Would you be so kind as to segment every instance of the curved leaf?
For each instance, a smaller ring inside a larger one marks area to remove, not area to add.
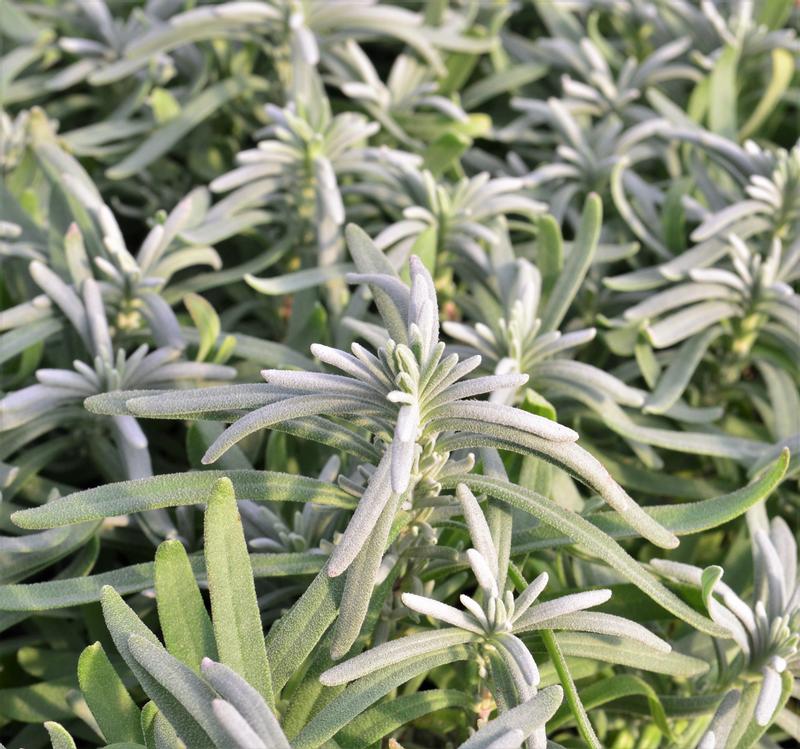
[[[306,477],[274,472],[241,469],[225,471],[214,470],[169,474],[109,484],[75,493],[38,507],[15,512],[11,518],[18,526],[29,529],[45,529],[161,508],[203,504],[219,478],[229,478],[238,497],[255,501],[296,502],[309,502],[343,508],[353,508],[355,499],[334,485]]]
[[[497,479],[470,475],[461,475],[444,479],[443,486],[450,488],[460,482],[467,484],[474,492],[486,494],[532,514],[542,522],[552,527],[593,553],[673,614],[701,631],[720,637],[727,637],[727,631],[708,618],[700,614],[664,586],[610,537],[579,515],[563,508],[552,501],[534,492]]]

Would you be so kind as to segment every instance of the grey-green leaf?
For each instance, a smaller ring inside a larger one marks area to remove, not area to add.
[[[212,492],[205,515],[205,555],[215,637],[221,661],[241,675],[270,703],[273,699],[270,673],[253,576],[240,516],[238,512],[233,484],[228,478],[218,480]]]
[[[542,316],[541,332],[547,332],[558,328],[567,312],[590,266],[599,239],[602,220],[602,202],[599,196],[593,193],[587,198],[577,235],[572,248],[550,294]]]
[[[193,569],[183,544],[176,540],[169,540],[162,543],[155,552],[154,577],[159,620],[167,651],[198,673],[203,657],[217,658],[217,651],[213,627],[195,578]]]
[[[80,686],[87,703],[107,742],[127,742],[144,743],[141,725],[141,712],[131,697],[107,656],[101,644],[97,642],[85,649],[81,654],[78,664],[78,677]]]

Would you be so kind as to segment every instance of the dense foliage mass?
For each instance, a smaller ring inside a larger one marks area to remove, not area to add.
[[[791,747],[800,742],[800,593],[797,550],[800,504],[800,6],[793,0],[3,0],[0,4],[0,490],[0,743],[11,749],[114,747],[118,749],[734,749]]]

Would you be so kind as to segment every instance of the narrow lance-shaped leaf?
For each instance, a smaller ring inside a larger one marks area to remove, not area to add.
[[[558,637],[559,643],[565,656],[580,658],[591,652],[593,659],[677,677],[696,677],[708,671],[709,666],[706,661],[674,651],[669,653],[644,647],[639,643],[626,642],[615,636],[600,635],[580,632],[559,632]]]
[[[269,740],[268,749],[290,749],[289,744],[277,720],[258,692],[235,672],[223,664],[214,662],[206,658],[201,665],[203,675],[220,695],[235,708],[259,736]]]
[[[455,645],[460,645],[476,639],[476,633],[453,628],[422,632],[388,642],[373,648],[329,669],[322,674],[320,681],[326,686],[336,686],[350,682],[384,668],[401,663],[410,654],[419,655],[436,652]]]
[[[708,301],[686,307],[679,311],[660,320],[647,328],[646,332],[650,341],[655,348],[665,348],[682,341],[726,319],[739,317],[740,313],[739,307],[732,303],[721,301]]]
[[[352,509],[355,503],[353,498],[337,486],[310,478],[274,472],[247,470],[212,471],[169,474],[109,484],[75,493],[38,507],[15,512],[12,520],[22,528],[45,529],[161,508],[201,504],[221,477],[228,477],[240,498],[258,501],[273,501],[312,502]]]
[[[586,202],[577,235],[570,254],[552,289],[543,313],[541,331],[543,333],[557,329],[565,316],[590,266],[599,238],[602,219],[602,201],[598,195],[590,194]]]
[[[128,692],[99,642],[85,648],[81,654],[78,664],[78,680],[85,699],[106,740],[110,743],[127,741],[141,743],[144,739],[141,727],[141,712]]]
[[[708,88],[708,121],[711,130],[735,141],[737,133],[737,69],[739,62],[740,51],[737,44],[727,44],[717,58],[710,76],[710,82]]]
[[[199,345],[197,356],[197,361],[204,361],[211,352],[220,334],[220,321],[212,305],[202,297],[196,294],[187,294],[183,301],[197,328],[199,339]]]
[[[645,507],[645,511],[664,527],[679,536],[695,534],[717,527],[738,517],[768,496],[781,481],[787,470],[790,455],[788,449],[784,449],[780,456],[753,481],[748,485],[731,493],[696,502]],[[515,555],[535,549],[574,543],[570,537],[560,535],[554,528],[543,527],[525,531],[514,545]],[[585,516],[588,521],[613,538],[635,537],[635,533],[613,512],[600,512]]]
[[[184,735],[183,725],[190,720],[207,734],[206,742],[197,746],[211,746],[222,749],[228,745],[228,737],[214,719],[212,707],[215,695],[212,689],[188,667],[167,653],[161,645],[150,640],[133,634],[128,639],[127,644],[130,656],[139,667],[139,678],[149,687],[145,690],[153,697],[155,702],[159,705],[159,695],[168,694],[180,707],[185,713],[185,718],[178,713],[174,718],[161,709],[183,741],[189,746],[193,746],[192,739]],[[176,724],[176,718],[182,718],[181,722]]]
[[[151,588],[155,583],[153,562],[148,562],[81,577],[68,577],[36,583],[0,586],[0,611],[42,611],[81,605],[101,600],[103,587],[109,585],[122,594],[136,593]],[[325,556],[310,552],[291,553],[260,553],[249,555],[254,578],[279,577],[316,574],[325,564]],[[194,578],[200,582],[206,582],[207,576],[202,557],[193,554],[189,559]]]
[[[309,288],[313,288],[333,279],[342,278],[348,273],[354,271],[356,267],[351,264],[340,263],[331,266],[307,269],[279,276],[268,278],[259,278],[248,274],[243,277],[246,283],[260,293],[271,296],[289,294]]]
[[[159,620],[168,652],[198,672],[203,657],[217,658],[217,653],[213,627],[198,586],[188,556],[182,543],[176,540],[164,541],[156,551],[154,577]]]
[[[205,717],[210,710],[210,702],[214,694],[208,687],[207,706],[199,705],[193,704],[187,707],[171,688],[166,687],[142,665],[131,650],[131,642],[135,640],[138,644],[138,653],[143,651],[142,643],[150,644],[149,652],[156,651],[164,664],[182,664],[167,653],[156,637],[134,612],[111,587],[103,589],[102,606],[104,619],[118,651],[147,694],[156,704],[180,737],[187,745],[210,746],[214,743],[208,732]],[[183,667],[198,680],[187,667]]]
[[[222,662],[244,677],[270,704],[273,700],[270,673],[252,571],[241,521],[238,511],[233,486],[230,480],[223,478],[218,481],[212,492],[205,515],[205,555],[214,629],[219,654]]]
[[[496,742],[511,732],[514,737],[510,743],[499,745],[510,747],[519,745],[521,739],[527,738],[535,730],[544,726],[556,711],[563,698],[563,689],[559,686],[552,686],[541,691],[524,703],[503,713],[483,727],[468,740],[460,745],[459,749],[493,749],[498,746]]]
[[[271,670],[274,690],[279,691],[311,653],[336,617],[344,583],[344,578],[331,578],[324,569],[315,578],[295,604],[273,625],[266,638],[267,649]]]
[[[227,734],[231,745],[245,747],[252,749],[268,749],[267,746],[233,705],[225,700],[215,699],[212,704],[212,709],[215,717],[223,731]]]
[[[739,141],[743,142],[754,134],[780,102],[796,71],[796,59],[792,52],[780,46],[771,50],[772,74],[760,101],[738,133]],[[773,7],[780,4],[774,3]]]
[[[559,466],[592,488],[634,528],[643,536],[662,548],[675,548],[678,544],[678,539],[655,521],[612,479],[600,462],[578,444],[565,442],[557,443],[501,425],[493,424],[476,424],[465,419],[443,418],[437,421],[437,426],[444,430],[458,430],[481,429],[482,434],[457,432],[440,439],[440,446],[449,448],[482,446],[507,449],[525,454],[533,454]],[[447,477],[448,487],[453,485]]]
[[[358,636],[365,619],[373,592],[376,578],[392,527],[399,497],[394,495],[385,506],[372,532],[352,564],[348,569],[335,628],[331,650],[331,658],[338,659],[345,655],[349,650]]]
[[[388,503],[395,504],[391,502],[392,494],[389,473],[392,459],[390,446],[385,452],[374,472],[342,537],[330,556],[328,564],[328,574],[332,577],[338,576],[348,568],[368,542],[372,534],[380,533],[375,528],[380,522]]]
[[[687,340],[681,347],[667,369],[661,376],[652,395],[647,398],[644,410],[651,413],[662,414],[674,405],[683,393],[711,343],[723,332],[719,326],[713,326],[702,333]]]

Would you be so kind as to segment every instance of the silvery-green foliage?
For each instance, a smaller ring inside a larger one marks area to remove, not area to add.
[[[79,11],[75,33],[58,39],[58,47],[64,56],[67,65],[47,82],[47,89],[53,91],[66,89],[86,81],[97,85],[104,77],[101,71],[112,63],[117,63],[126,56],[127,49],[152,27],[171,21],[169,17],[178,9],[176,3],[149,2],[139,13],[132,14],[122,21],[114,17],[107,3],[102,0],[95,2],[88,0],[79,0],[75,3]],[[153,57],[154,65],[148,67],[147,74],[153,77],[155,81],[163,83],[176,74],[175,63],[169,55],[163,53]]]
[[[470,303],[470,308],[480,312],[482,319],[473,325],[449,321],[443,323],[443,330],[461,345],[453,349],[464,347],[465,354],[480,354],[482,367],[495,372],[521,372],[529,375],[528,386],[534,387],[546,397],[546,387],[539,379],[539,366],[553,359],[565,362],[571,361],[558,355],[594,340],[597,331],[592,327],[563,334],[556,330],[542,330],[542,318],[540,312],[542,281],[540,271],[526,258],[518,258],[501,265],[495,262],[491,278],[496,279],[499,287],[498,298],[481,290]]]
[[[791,244],[800,236],[800,145],[789,150],[781,149],[773,151],[763,150],[750,140],[742,148],[724,141],[718,149],[716,141],[712,140],[707,145],[720,157],[726,171],[732,178],[732,189],[724,192],[709,175],[702,182],[709,204],[717,209],[701,214],[702,220],[691,236],[694,241],[701,242],[730,233],[745,239],[764,234]],[[694,143],[706,145],[694,132],[676,130],[677,138]]]
[[[308,551],[312,553],[330,554],[333,546],[332,539],[341,514],[333,508],[322,507],[307,503],[302,510],[295,511],[288,522],[283,519],[280,514],[261,504],[247,500],[239,502],[239,509],[242,515],[249,546],[254,551],[279,553]],[[341,460],[335,455],[329,459],[319,476],[319,481],[334,482],[338,476]]]
[[[178,67],[199,68],[200,52],[189,43],[227,35],[241,36],[276,21],[279,14],[266,3],[236,1],[198,7],[181,12],[181,4],[172,0],[151,0],[122,22],[113,16],[105,0],[76,0],[88,37],[72,36],[59,38],[59,46],[65,55],[74,60],[47,84],[50,90],[59,90],[73,86],[85,80],[96,86],[107,85],[139,73],[154,77],[157,82],[165,82],[175,75]]]
[[[343,684],[390,666],[414,654],[433,652],[450,644],[459,631],[461,641],[473,644],[478,649],[483,677],[489,676],[485,665],[507,672],[505,679],[495,673],[496,688],[502,691],[494,698],[508,709],[527,702],[537,694],[540,678],[538,667],[528,648],[519,637],[521,633],[538,629],[586,629],[593,632],[608,632],[635,640],[642,646],[669,653],[670,645],[633,622],[605,614],[594,613],[583,616],[579,613],[604,603],[612,591],[600,589],[560,597],[536,604],[537,598],[547,585],[548,577],[544,572],[516,596],[506,587],[505,574],[501,574],[498,549],[480,506],[469,488],[461,483],[455,490],[474,546],[466,552],[467,561],[478,584],[479,594],[475,597],[462,594],[459,598],[463,608],[458,609],[433,598],[405,592],[401,601],[413,613],[432,619],[446,626],[388,642],[334,667],[323,674],[320,679],[327,685]],[[544,728],[535,729],[527,746],[537,749],[546,747]],[[507,679],[514,685],[512,695],[502,685]],[[517,728],[513,721],[506,728]]]
[[[409,154],[370,147],[368,142],[381,126],[352,111],[333,116],[329,102],[320,88],[283,109],[269,104],[266,112],[272,124],[255,135],[260,138],[257,148],[241,152],[237,158],[241,166],[211,182],[211,191],[229,193],[212,210],[216,214],[248,224],[281,221],[282,217],[295,216],[301,219],[286,226],[286,231],[297,233],[300,242],[317,247],[316,263],[322,266],[330,265],[340,259],[343,251],[342,230],[347,214],[340,180],[351,175],[364,182],[364,189],[368,192],[374,179],[370,172],[382,172],[384,162],[405,161],[415,163],[419,159]]]
[[[659,289],[643,298],[640,291],[619,297],[620,301],[633,299],[621,317],[607,322],[614,328],[606,337],[615,350],[633,353],[634,347],[644,345],[653,351],[657,370],[651,374],[653,392],[645,397],[644,412],[663,416],[675,410],[680,398],[689,394],[712,360],[717,379],[726,387],[737,388],[743,370],[754,364],[763,380],[760,409],[770,430],[766,439],[792,439],[797,432],[796,371],[789,359],[795,360],[800,351],[796,325],[800,308],[792,283],[797,274],[797,243],[788,246],[775,237],[763,253],[754,241],[746,243],[732,233],[723,240],[714,238],[667,263],[607,281],[610,285],[634,288],[638,285]],[[658,426],[627,432],[643,442],[672,450],[730,457],[752,466],[767,449],[767,444],[757,439],[726,436],[710,425],[700,433],[684,433],[680,439],[671,439],[667,430]],[[705,401],[708,405],[706,424],[718,420],[730,392]],[[775,359],[773,351],[783,352]]]
[[[135,254],[129,250],[116,216],[102,199],[96,186],[77,161],[59,146],[47,129],[48,123],[35,116],[37,132],[45,128],[45,135],[35,134],[32,146],[43,171],[56,175],[53,186],[42,192],[42,196],[61,192],[71,202],[71,222],[64,227],[63,248],[53,251],[47,244],[45,229],[27,223],[15,233],[17,240],[9,254],[36,259],[36,272],[41,276],[40,266],[56,266],[58,279],[77,290],[87,278],[97,278],[109,312],[113,331],[133,338],[150,337],[160,346],[184,348],[185,344],[175,312],[165,298],[166,287],[174,276],[187,269],[202,266],[220,269],[222,262],[214,247],[194,241],[190,230],[207,219],[208,193],[203,187],[192,191],[168,213],[160,212]],[[6,311],[1,328],[13,331],[31,323],[44,321],[53,314],[52,294],[43,294]],[[14,197],[7,196],[10,204]]]
[[[480,363],[477,356],[459,363],[457,355],[443,359],[444,345],[439,342],[438,304],[430,275],[416,257],[411,262],[412,283],[410,290],[392,273],[353,274],[351,281],[371,284],[390,337],[375,354],[355,343],[350,354],[320,345],[311,346],[314,355],[343,374],[328,374],[266,370],[262,373],[268,384],[259,388],[261,406],[229,427],[208,449],[203,462],[212,463],[247,435],[275,424],[322,415],[328,417],[350,416],[355,426],[372,432],[380,461],[370,470],[357,513],[328,565],[332,574],[341,574],[357,555],[385,508],[395,507],[401,497],[420,483],[435,487],[438,474],[448,457],[436,451],[436,417],[463,409],[465,418],[485,418],[511,424],[545,440],[572,442],[577,436],[572,431],[541,418],[498,405],[489,413],[480,402],[466,400],[471,396],[524,382],[525,376],[511,375],[460,381]],[[182,397],[191,399],[179,411],[196,413],[240,408],[236,387],[209,401],[201,391],[184,393]],[[153,416],[177,413],[171,395],[141,402],[135,397],[126,403],[128,410]],[[369,239],[354,227],[350,232],[351,245],[369,244]],[[492,425],[476,423],[475,428],[490,429]]]
[[[115,330],[135,334],[142,328],[146,328],[159,346],[185,347],[176,315],[162,295],[173,276],[188,268],[204,265],[219,270],[223,262],[214,248],[184,241],[181,236],[203,220],[209,200],[206,191],[198,189],[179,202],[172,211],[154,225],[134,255],[128,250],[122,233],[110,208],[98,200],[98,196],[84,189],[81,184],[66,176],[67,183],[95,219],[105,253],[90,260],[77,227],[65,239],[73,283],[80,283],[92,263],[99,273],[105,301],[116,309]]]
[[[449,321],[443,323],[444,331],[459,343],[453,348],[463,354],[481,354],[483,368],[497,372],[521,372],[529,375],[528,385],[547,398],[548,379],[584,382],[608,392],[617,402],[635,406],[643,404],[643,395],[615,378],[587,364],[574,362],[560,354],[592,341],[597,333],[594,328],[577,329],[562,335],[559,329],[572,304],[597,249],[600,217],[598,200],[594,196],[587,206],[581,233],[572,247],[562,281],[551,288],[544,288],[541,273],[535,265],[525,258],[515,256],[506,232],[500,231],[487,259],[490,274],[476,277],[472,297],[461,300],[461,304],[476,320],[473,325]],[[513,400],[514,393],[507,391],[502,395]]]
[[[369,115],[402,144],[421,150],[425,144],[423,139],[426,132],[426,121],[438,116],[451,121],[464,123],[469,119],[463,109],[451,99],[438,93],[438,87],[429,68],[421,64],[411,55],[399,55],[393,64],[385,83],[381,79],[369,58],[357,44],[351,40],[334,50],[327,62],[328,67],[333,71],[337,84],[345,95],[362,105]]]
[[[763,374],[773,405],[788,410],[787,428],[777,427],[776,439],[798,431],[790,426],[797,408],[774,388],[786,388],[791,394],[796,376],[791,369],[769,361],[768,350],[783,350],[795,359],[800,352],[797,325],[800,302],[791,284],[797,277],[800,245],[796,241],[788,246],[778,238],[772,239],[768,252],[763,254],[731,233],[723,247],[723,255],[713,263],[699,261],[695,267],[671,270],[667,265],[658,269],[667,287],[631,306],[624,312],[622,324],[640,329],[656,351],[678,346],[676,353],[656,384],[653,394],[647,398],[645,409],[653,413],[665,413],[689,386],[707,351],[721,352],[720,367],[722,379],[733,383],[747,364],[754,362]]]
[[[690,233],[695,245],[653,267],[643,268],[605,280],[610,288],[622,291],[642,291],[657,288],[667,280],[677,280],[693,268],[712,265],[725,256],[729,237],[732,233],[747,243],[752,239],[763,253],[773,239],[780,239],[790,248],[798,237],[797,198],[797,147],[790,150],[762,148],[751,140],[740,146],[729,139],[696,127],[675,126],[664,129],[662,136],[689,144],[706,160],[691,159],[691,172],[697,182],[702,202],[687,194],[681,196],[681,203],[687,217],[700,224]]]
[[[618,210],[636,236],[661,255],[665,252],[659,240],[650,235],[630,208],[628,194],[635,193],[644,210],[653,215],[660,200],[660,190],[641,179],[633,167],[650,160],[663,158],[663,145],[657,137],[669,124],[660,118],[649,118],[629,126],[616,116],[607,116],[593,123],[591,115],[554,96],[545,101],[520,99],[514,101],[515,108],[524,113],[497,134],[501,141],[519,143],[522,147],[510,156],[508,166],[512,173],[523,177],[533,197],[541,199],[546,196],[550,212],[560,221],[566,217],[573,225],[578,222],[574,202],[583,200],[592,191],[611,195]],[[539,165],[532,169],[527,164],[532,161]]]
[[[630,0],[611,3],[604,0],[579,0],[572,8],[611,10],[620,14],[632,28],[645,23],[651,26],[657,41],[662,44],[667,43],[678,35],[691,36],[698,59],[703,61],[707,59],[703,54],[711,56],[726,44],[739,45],[745,53],[757,54],[778,47],[787,47],[795,41],[796,35],[790,26],[780,27],[791,13],[791,9],[788,5],[769,8],[770,3],[749,2],[749,0],[673,0],[668,3],[643,4]]]
[[[375,244],[381,250],[406,255],[423,232],[432,231],[437,250],[446,251],[485,272],[489,270],[486,246],[494,246],[502,240],[495,224],[501,217],[522,216],[531,219],[545,211],[544,204],[529,198],[522,191],[526,184],[524,180],[516,178],[493,178],[486,172],[470,178],[464,178],[453,184],[438,184],[431,171],[400,167],[386,172],[384,183],[376,194],[367,197],[387,199],[381,208],[386,209],[386,203],[396,212],[397,220],[375,236]]]
[[[310,427],[320,415],[334,420],[340,430],[368,430],[378,459],[374,468],[367,468],[369,478],[358,510],[328,567],[333,574],[341,574],[353,560],[385,509],[392,509],[419,485],[427,493],[438,494],[438,475],[446,466],[450,452],[436,447],[441,434],[454,431],[513,441],[516,434],[527,449],[565,466],[599,494],[648,538],[670,547],[676,539],[651,520],[621,488],[613,482],[595,459],[576,444],[577,433],[555,422],[501,403],[472,400],[474,396],[523,385],[528,375],[511,373],[464,379],[481,364],[478,354],[460,361],[457,353],[444,357],[445,345],[439,339],[437,295],[430,275],[418,257],[410,261],[411,287],[405,286],[364,233],[352,226],[348,233],[350,249],[361,269],[373,271],[350,275],[351,282],[370,285],[385,327],[383,342],[374,354],[356,342],[349,353],[316,344],[311,347],[315,357],[344,374],[264,370],[265,386],[246,385],[223,388],[125,399],[127,413],[151,417],[174,417],[231,412],[257,407],[225,430],[208,449],[202,461],[210,464],[247,436],[274,425],[303,420]],[[108,405],[98,402],[92,406],[102,412]]]
[[[718,36],[719,49],[725,45],[739,49],[742,56],[755,55],[776,48],[794,47],[797,43],[796,36],[792,29],[771,29],[760,22],[756,10],[756,4],[747,0],[736,0],[736,2],[724,3],[713,0],[701,0],[700,7],[703,15]],[[710,67],[714,61],[713,54],[710,60],[706,60]]]
[[[323,4],[309,0],[271,0],[270,4],[280,11],[285,21],[295,73],[305,74],[302,68],[306,66],[311,69],[319,63],[327,65],[335,43],[341,39],[357,38],[363,35],[393,38],[412,47],[439,74],[443,69],[442,51],[486,51],[492,44],[467,36],[471,22],[468,14],[462,16],[457,10],[445,12],[442,24],[435,27],[425,24],[423,16],[411,8],[401,7],[377,0],[336,0]]]
[[[286,749],[292,749],[290,744],[273,713],[260,694],[235,672],[223,664],[205,658],[201,665],[202,673],[220,696],[212,702],[212,706],[214,717],[233,745],[242,747]]]
[[[176,383],[182,380],[227,379],[235,375],[235,370],[224,366],[183,360],[180,348],[163,347],[150,351],[145,343],[130,354],[115,345],[108,322],[101,287],[92,277],[85,277],[75,288],[65,283],[45,265],[35,260],[31,267],[31,275],[52,304],[73,328],[85,351],[85,359],[74,359],[71,368],[39,368],[36,373],[37,384],[17,390],[1,399],[2,432],[29,427],[29,439],[60,426],[64,421],[86,418],[80,409],[83,400],[90,396],[122,389],[147,389]],[[147,439],[134,417],[115,414],[108,419],[112,434],[130,478],[137,478],[151,473]],[[30,433],[30,425],[41,421],[44,426]]]
[[[751,694],[755,691],[756,699],[739,700],[735,692],[726,699],[734,705],[728,710],[738,710],[733,728],[738,739],[752,721],[762,728],[770,724],[779,709],[790,710],[785,704],[800,669],[800,585],[796,538],[787,523],[778,516],[768,522],[765,513],[753,510],[748,514],[753,562],[753,586],[752,603],[748,603],[723,580],[723,569],[717,565],[704,569],[688,564],[659,559],[652,560],[653,567],[667,577],[702,588],[704,602],[712,618],[729,631],[735,650],[725,648],[720,676],[728,682],[732,681],[729,671],[735,674],[741,687]],[[725,745],[715,743],[717,737],[704,739],[703,748]],[[709,734],[714,735],[720,731],[712,726]]]
[[[585,38],[576,43],[565,39],[542,39],[538,45],[541,56],[551,56],[558,65],[568,71],[562,77],[563,103],[573,114],[600,117],[612,115],[633,123],[651,119],[654,115],[651,108],[642,103],[650,88],[680,80],[698,82],[702,77],[698,70],[686,58],[691,45],[690,38],[679,38],[661,47],[641,62],[632,56],[622,59],[615,55],[611,63],[591,39]],[[611,55],[610,50],[606,47],[606,55]]]
[[[781,338],[791,341],[796,335],[796,330],[792,330],[796,315],[800,308],[800,300],[790,285],[800,274],[800,246],[796,242],[788,247],[776,237],[764,255],[734,234],[729,234],[723,255],[713,266],[700,266],[689,269],[676,278],[665,275],[669,288],[652,295],[648,299],[630,307],[624,312],[624,320],[632,324],[644,325],[645,333],[653,346],[660,349],[680,343],[723,321],[729,322],[733,353],[747,355],[762,327],[768,323],[782,333]]]
[[[798,504],[800,176],[797,119],[800,10],[792,0],[601,0],[482,2],[474,0],[6,0],[0,3],[0,491],[0,741],[10,747],[170,749],[224,747],[296,749],[600,747],[768,748],[800,740],[795,704],[798,657],[795,508]],[[656,558],[691,534],[667,563]]]

